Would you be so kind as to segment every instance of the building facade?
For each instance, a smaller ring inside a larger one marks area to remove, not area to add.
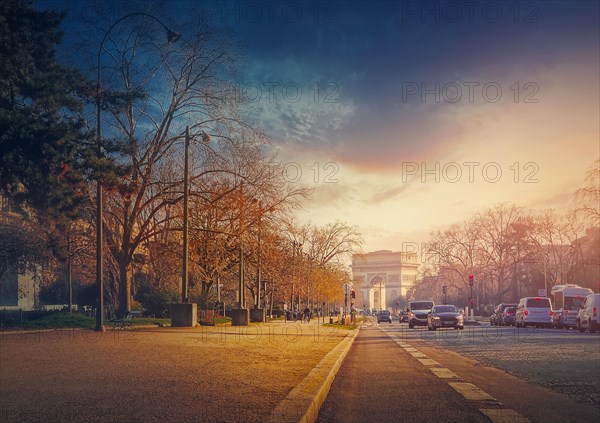
[[[19,268],[19,257],[18,249],[10,243],[18,242],[18,237],[12,238],[6,235],[12,230],[19,231],[21,216],[13,211],[9,198],[0,194],[0,310],[32,310],[39,307],[39,293],[41,278],[41,267],[30,263]]]
[[[356,306],[368,309],[394,309],[402,306],[406,303],[407,295],[416,282],[419,263],[417,257],[417,253],[407,252],[394,252],[387,250],[382,250],[363,254],[355,254],[352,258],[352,271],[355,291],[357,295]]]

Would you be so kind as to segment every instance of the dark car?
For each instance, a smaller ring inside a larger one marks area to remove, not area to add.
[[[514,326],[515,323],[516,307],[507,307],[502,313],[501,318],[500,316],[501,325],[506,326]]]
[[[433,307],[427,317],[427,322],[428,330],[434,330],[446,327],[463,330],[464,328],[464,317],[462,311],[453,305],[439,305]]]
[[[495,309],[493,314],[491,315],[490,320],[491,325],[502,325],[502,314],[507,307],[517,307],[517,304],[513,303],[502,303],[498,305],[497,305]]]
[[[386,322],[392,323],[392,320],[390,312],[386,310],[381,310],[377,315],[377,323],[379,323],[383,321],[388,321]]]
[[[434,301],[410,301],[409,304],[409,330],[419,325],[423,326],[427,325],[427,321],[428,315],[434,305]]]
[[[400,323],[404,322],[408,322],[409,320],[409,312],[406,310],[404,310],[399,313],[399,321]]]

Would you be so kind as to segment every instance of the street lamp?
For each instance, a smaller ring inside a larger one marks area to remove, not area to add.
[[[190,141],[189,126],[187,126],[185,133],[184,162],[184,194],[183,198],[184,202],[183,207],[183,243],[182,286],[181,299],[182,303],[187,303],[189,299],[188,278],[189,273],[188,268],[189,244],[188,238],[189,216],[188,207],[189,201],[189,149]],[[210,140],[210,136],[203,131],[202,132],[202,142],[206,145]]]
[[[104,331],[103,320],[104,305],[103,292],[103,227],[102,229],[103,215],[102,184],[99,177],[96,186],[96,277],[97,293],[98,297],[97,301],[96,324],[95,331]],[[180,38],[180,34],[171,30],[161,21],[157,18],[149,14],[139,12],[125,15],[116,21],[109,27],[101,41],[97,55],[96,113],[97,121],[97,149],[98,157],[102,157],[102,135],[101,112],[102,108],[101,101],[101,56],[103,49],[104,43],[112,29],[119,23],[125,19],[135,16],[142,16],[151,18],[160,24],[167,32],[167,41],[170,45]]]

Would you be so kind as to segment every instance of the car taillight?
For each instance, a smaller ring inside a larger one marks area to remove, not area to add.
[[[523,313],[526,317],[528,314],[529,314],[527,309],[525,309]]]
[[[509,312],[507,312],[507,316],[510,316],[512,314]]]
[[[593,307],[593,317],[596,317],[597,315],[597,308],[595,307]]]

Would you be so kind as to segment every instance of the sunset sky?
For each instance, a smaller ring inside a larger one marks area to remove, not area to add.
[[[395,2],[340,1],[336,2],[169,2],[170,22],[194,13],[211,13],[215,23],[231,29],[242,43],[245,63],[239,87],[262,109],[261,119],[288,170],[289,179],[310,185],[316,189],[299,218],[322,224],[338,219],[360,227],[365,239],[364,250],[401,249],[404,242],[424,242],[431,231],[465,219],[475,212],[499,202],[512,202],[528,208],[572,208],[572,192],[582,184],[585,171],[599,155],[599,3],[595,1],[546,1],[494,2],[399,1]],[[75,7],[74,3],[41,1],[39,5]]]

